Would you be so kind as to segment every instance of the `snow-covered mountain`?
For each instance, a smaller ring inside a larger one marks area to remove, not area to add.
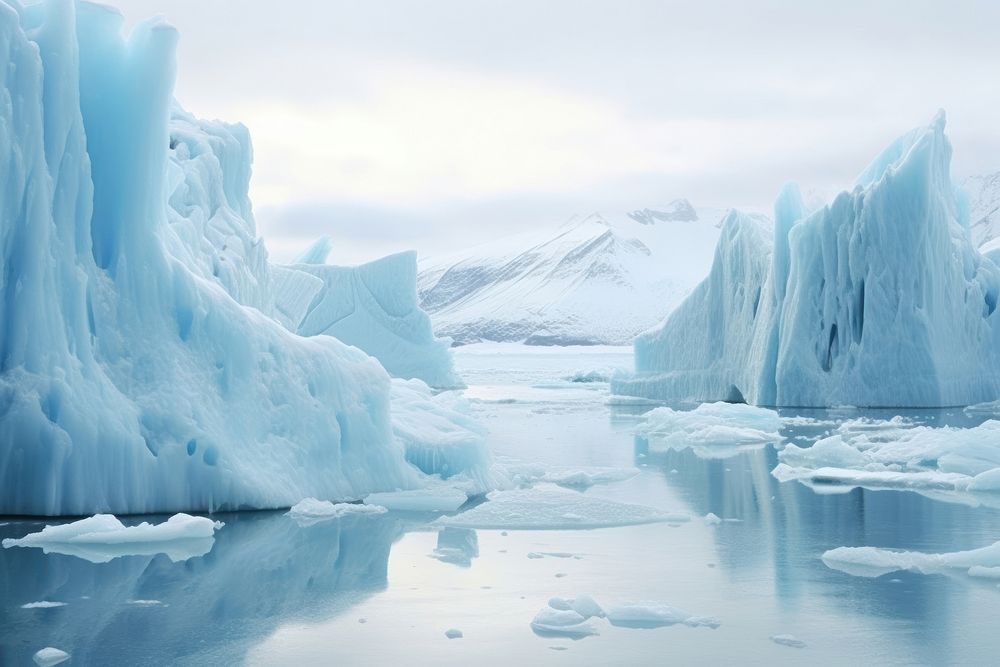
[[[1000,242],[990,243],[1000,236],[1000,172],[973,176],[965,180],[962,184],[963,189],[969,197],[969,221],[971,236],[974,245],[985,251],[1000,246]],[[989,242],[990,247],[982,247]]]
[[[627,344],[639,333],[659,323],[708,272],[719,232],[717,224],[725,212],[719,209],[695,209],[687,200],[678,200],[659,210],[643,209],[612,216],[597,213],[571,219],[559,227],[505,238],[445,257],[429,258],[420,263],[418,285],[422,308],[431,315],[437,335],[451,337],[458,343],[489,341],[523,341],[529,344]]]

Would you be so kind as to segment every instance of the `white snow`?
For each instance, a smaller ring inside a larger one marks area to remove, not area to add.
[[[471,528],[540,530],[549,529],[585,529],[662,522],[683,522],[691,520],[688,515],[663,511],[647,506],[617,502],[554,487],[540,486],[531,488],[494,491],[487,495],[487,501],[456,515],[438,518],[435,523],[439,525]]]
[[[21,608],[26,609],[36,609],[40,608],[42,609],[62,607],[63,606],[67,606],[68,603],[56,601],[38,601],[21,605]]]
[[[523,341],[535,345],[628,344],[636,334],[658,323],[695,285],[709,265],[719,231],[715,224],[723,211],[703,209],[696,212],[697,220],[661,219],[650,225],[631,216],[594,214],[571,219],[562,226],[501,239],[448,256],[421,260],[418,282],[422,308],[431,313],[437,333],[464,343],[483,341]]]
[[[917,128],[890,145],[863,173],[852,188],[821,209],[809,214],[795,186],[785,187],[775,206],[775,223],[735,212],[726,217],[710,274],[662,326],[636,338],[634,377],[613,379],[612,392],[671,401],[746,401],[755,405],[806,407],[849,405],[868,407],[934,407],[966,405],[1000,397],[1000,314],[995,313],[1000,290],[1000,267],[976,250],[969,238],[968,220],[950,179],[951,147],[944,133],[945,117],[941,111],[927,127]]]
[[[890,572],[907,570],[925,574],[943,573],[948,574],[966,574],[973,577],[994,578],[1000,570],[1000,541],[989,546],[973,550],[945,553],[927,553],[911,551],[901,551],[871,547],[839,547],[823,553],[822,560],[827,566],[854,576],[877,577]]]
[[[368,515],[381,514],[388,511],[385,507],[355,503],[333,503],[329,501],[323,501],[312,498],[306,498],[295,504],[286,514],[301,526],[306,527],[322,521],[341,518],[350,515]]]
[[[62,650],[52,647],[46,647],[36,652],[33,656],[33,661],[40,667],[51,667],[70,659],[70,654]]]
[[[422,512],[447,512],[456,510],[469,500],[467,494],[457,489],[441,486],[436,486],[431,488],[388,492],[382,492],[370,494],[364,498],[364,504],[369,505],[379,505],[390,510]]]
[[[455,385],[447,342],[434,340],[427,317],[416,306],[414,256],[402,255],[352,269],[305,264],[286,269],[271,266],[257,232],[248,195],[252,150],[246,127],[195,119],[172,100],[178,33],[160,18],[139,23],[126,39],[122,14],[92,3],[73,2],[48,12],[42,4],[0,11],[0,62],[10,103],[0,107],[3,197],[0,207],[0,265],[4,266],[0,311],[0,514],[73,515],[287,507],[307,496],[350,501],[377,490],[418,488],[423,477],[406,459],[406,446],[393,431],[390,379],[383,364],[397,374],[424,377],[433,384]],[[328,335],[299,336],[284,325],[311,334],[331,331],[382,357],[382,362]],[[460,449],[466,467],[469,451],[449,445],[438,452],[440,458]]]

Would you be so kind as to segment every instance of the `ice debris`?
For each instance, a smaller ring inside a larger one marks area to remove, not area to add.
[[[323,501],[312,498],[307,498],[298,502],[287,512],[288,516],[304,527],[326,520],[336,519],[350,515],[366,515],[381,514],[387,512],[387,508],[377,505],[370,505],[355,503],[333,503],[329,501]]]
[[[36,652],[33,656],[33,661],[40,667],[51,667],[70,659],[70,654],[62,650],[52,647],[46,647]]]

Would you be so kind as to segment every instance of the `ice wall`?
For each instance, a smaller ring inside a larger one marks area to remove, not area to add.
[[[776,204],[774,225],[735,213],[727,219],[710,276],[660,328],[640,336],[635,343],[636,376],[615,382],[613,391],[668,400],[742,400],[761,405],[926,407],[964,405],[996,398],[1000,393],[1000,316],[995,314],[1000,284],[1000,268],[975,250],[950,175],[951,147],[944,133],[945,119],[943,111],[926,127],[915,129],[894,142],[863,172],[852,191],[841,193],[830,205],[808,215],[795,187],[786,187]]]
[[[127,39],[121,36],[122,16],[110,8],[67,0],[50,0],[27,7],[0,0],[0,75],[4,102],[0,107],[0,473],[0,514],[77,514],[286,507],[307,496],[329,499],[359,498],[372,491],[413,487],[419,480],[390,424],[390,377],[375,359],[329,336],[299,337],[273,319],[273,286],[265,252],[254,234],[246,190],[251,147],[244,127],[198,121],[172,107],[176,30],[157,19],[138,25]]]

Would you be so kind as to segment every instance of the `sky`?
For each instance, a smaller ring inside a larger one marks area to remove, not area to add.
[[[947,110],[956,178],[1000,169],[1000,2],[989,0],[746,1],[544,0],[303,0],[281,3],[270,0],[117,0],[129,26],[160,13],[181,30],[176,98],[197,116],[244,123],[251,131],[255,152],[251,191],[258,227],[276,261],[290,260],[323,233],[334,238],[333,263],[355,263],[413,247],[424,256],[449,252],[511,233],[556,226],[575,214],[655,208],[683,196],[699,207],[738,207],[767,211],[782,184],[794,179],[807,191],[826,198],[845,188],[885,144],[908,129],[929,122],[939,107]]]

